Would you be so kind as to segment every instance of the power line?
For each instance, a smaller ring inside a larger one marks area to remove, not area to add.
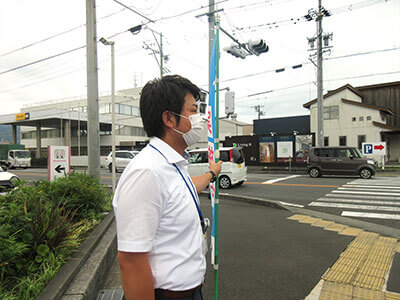
[[[68,54],[81,49],[86,48],[86,44],[85,46],[82,46],[72,49],[47,57],[30,63],[13,68],[2,72],[0,72],[0,76],[1,75],[14,71],[30,66],[47,60],[57,57],[67,54]]]
[[[335,81],[353,79],[370,77],[374,76],[389,75],[399,74],[400,72],[400,71],[395,71],[391,72],[386,72],[370,74],[361,75],[345,77],[340,78],[336,78],[324,80],[324,82],[328,82]],[[310,81],[312,82],[308,82],[295,85],[271,90],[271,92],[275,92],[292,89],[295,88],[311,84],[314,82]],[[253,101],[261,100],[265,100],[267,98],[265,97],[253,99],[248,99],[248,96],[243,96],[241,97],[236,98],[236,100],[246,100],[246,102]]]
[[[394,47],[396,48],[382,49],[378,50],[352,54],[335,57],[325,58],[325,60],[331,60],[345,58],[363,55],[373,54],[375,53],[392,51],[399,50],[400,48],[400,47]],[[266,73],[275,72],[280,69],[271,69],[269,70],[263,71],[255,73],[245,75],[222,80],[219,81],[221,82],[227,82],[256,76],[261,75]],[[281,69],[291,68],[294,66],[286,66],[282,68]],[[304,65],[310,64],[311,63],[307,61],[302,63]]]
[[[65,34],[69,33],[78,29],[86,26],[86,24],[82,24],[78,26],[77,26],[62,32],[56,34],[45,38],[43,39],[32,43],[21,47],[10,51],[6,53],[2,54],[0,54],[0,58],[19,51],[36,45],[41,43],[47,41]],[[110,14],[103,17],[99,18],[99,20],[105,19],[112,16],[117,14],[120,13],[125,10],[125,8]]]
[[[112,0],[115,2],[129,10],[142,17],[149,21],[149,23],[153,23],[156,22],[152,20],[146,16],[136,11],[130,7],[117,0]]]
[[[244,27],[238,28],[233,32],[240,31],[256,31],[256,28],[267,27],[270,29],[277,28],[281,26],[302,23],[309,21],[303,16],[298,17],[293,17],[289,19],[271,22],[255,25]],[[384,2],[387,2],[387,0],[369,0],[362,2],[329,10],[329,13],[338,14],[355,10],[370,6]]]

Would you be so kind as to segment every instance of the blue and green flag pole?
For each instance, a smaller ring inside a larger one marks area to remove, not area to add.
[[[217,16],[216,25],[216,30],[210,64],[210,76],[208,110],[208,151],[209,161],[218,161],[220,157],[219,152],[219,21]],[[218,300],[218,225],[219,203],[219,178],[217,178],[216,182],[210,184],[210,188],[212,213],[211,251],[211,262],[214,268],[214,285],[215,289],[214,292],[214,299]]]

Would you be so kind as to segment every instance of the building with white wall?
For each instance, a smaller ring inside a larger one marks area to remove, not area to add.
[[[324,146],[353,146],[361,148],[362,143],[386,142],[387,146],[387,153],[386,160],[391,161],[400,162],[400,126],[396,126],[399,118],[400,104],[400,82],[361,87],[355,88],[348,84],[329,92],[323,96],[323,114]],[[310,126],[311,132],[317,133],[317,122],[318,118],[317,107],[317,100],[315,99],[303,105],[306,108],[310,109]],[[384,106],[373,104],[378,102],[385,98]],[[368,97],[365,95],[364,91],[368,91]],[[376,97],[376,102],[372,98]],[[369,104],[366,98],[369,98]]]
[[[87,157],[87,99],[83,97],[48,101],[24,106],[20,113],[0,116],[0,124],[7,124],[12,125],[13,139],[17,141],[17,126],[21,128],[20,143],[24,145],[39,157],[47,157],[48,146],[62,145],[71,147],[72,162],[76,161],[75,157]],[[147,143],[148,139],[144,130],[140,115],[139,102],[141,87],[117,91],[115,98],[116,149],[124,149],[129,150],[140,149]],[[99,97],[100,147],[100,156],[107,156],[111,150],[112,137],[111,126],[111,97],[108,93]],[[253,125],[232,120],[220,120],[220,141],[224,140],[225,136],[251,134]],[[204,135],[200,143],[193,147],[197,148],[207,146],[207,122],[204,122]],[[23,115],[28,117],[18,120],[16,115]],[[82,164],[84,165],[85,160],[81,158]]]

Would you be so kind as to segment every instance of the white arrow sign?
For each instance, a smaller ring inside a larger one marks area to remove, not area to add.
[[[49,155],[48,160],[48,167],[49,181],[53,181],[57,178],[62,177],[70,173],[70,147],[66,146],[49,146],[48,151]]]

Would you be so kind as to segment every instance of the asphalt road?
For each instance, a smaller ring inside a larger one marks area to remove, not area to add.
[[[220,193],[226,193],[234,195],[241,195],[279,201],[286,205],[293,205],[327,213],[344,216],[395,228],[400,228],[400,177],[382,177],[376,176],[368,180],[362,180],[357,177],[341,177],[335,176],[316,178],[311,178],[307,175],[254,173],[248,173],[247,182],[240,186],[235,186],[230,189],[220,190]],[[18,169],[9,171],[16,174],[21,178],[29,181],[49,178],[46,169]],[[107,170],[101,169],[101,183],[112,186],[112,176]],[[117,181],[121,174],[117,172]]]

